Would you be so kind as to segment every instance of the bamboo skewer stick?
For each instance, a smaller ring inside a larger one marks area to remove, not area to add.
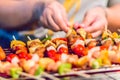
[[[73,71],[67,74],[73,74],[84,77],[84,78],[88,78],[92,77],[88,74],[81,72]]]
[[[31,36],[27,36],[28,40],[30,41],[33,40],[29,37]]]
[[[15,36],[13,34],[13,39],[16,40]]]
[[[45,72],[44,71],[41,75],[50,79],[55,80],[60,80],[60,79],[52,75]]]
[[[21,75],[24,76],[35,79],[36,80],[42,80],[42,78],[41,77],[37,77],[23,72],[17,72]]]
[[[108,30],[108,26],[106,24],[105,26],[105,32],[109,31]]]
[[[9,80],[11,79],[7,79],[3,77],[0,77],[0,80]]]

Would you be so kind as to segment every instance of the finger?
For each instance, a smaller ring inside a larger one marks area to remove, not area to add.
[[[44,13],[41,17],[40,15],[40,21],[41,23],[40,24],[45,27],[47,27],[48,26],[47,19]]]
[[[95,38],[101,35],[102,31],[99,31],[92,33],[92,36]]]
[[[57,24],[58,24],[60,29],[65,31],[66,33],[69,29],[63,19],[61,14],[56,14],[58,15],[53,16],[54,20],[56,23]],[[59,12],[59,11],[58,10],[58,12]]]
[[[101,21],[95,21],[92,25],[84,28],[85,30],[86,31],[92,33],[97,31],[105,29],[104,28],[104,23]]]
[[[43,15],[43,19],[44,23],[43,21],[45,27],[49,27],[47,19],[47,15],[49,15],[45,12]],[[49,13],[51,14],[50,11]]]
[[[40,16],[39,20],[40,18],[40,25],[43,26],[44,26],[43,16]]]
[[[62,12],[63,12],[62,16],[64,21],[65,21],[65,22],[67,26],[67,27],[71,27],[70,26],[69,22],[67,18],[67,14],[65,8],[64,9],[61,5],[58,7],[62,8],[61,11]]]
[[[47,19],[49,26],[52,30],[56,31],[60,30],[59,26],[56,24],[52,17],[53,16],[49,14],[48,16],[47,14],[48,20]]]
[[[85,28],[85,25],[83,24],[76,23],[73,25],[75,29],[84,28]]]
[[[82,22],[82,24],[86,25],[84,26],[89,26],[90,25],[96,20],[96,16],[93,15],[89,13],[86,13],[86,14]]]

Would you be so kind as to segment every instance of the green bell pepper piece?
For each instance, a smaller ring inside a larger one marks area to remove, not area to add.
[[[44,73],[44,68],[40,66],[36,69],[36,70],[34,74],[36,76],[40,75],[43,71]]]
[[[20,68],[11,68],[10,70],[10,74],[12,77],[13,78],[19,78],[20,74],[18,73],[22,72],[22,69]]]
[[[59,66],[58,71],[59,72],[57,73],[62,74],[69,72],[71,70],[72,66],[70,63],[63,63]]]
[[[97,69],[101,67],[102,63],[102,60],[98,58],[99,59],[94,60],[92,63],[92,67],[93,69]]]

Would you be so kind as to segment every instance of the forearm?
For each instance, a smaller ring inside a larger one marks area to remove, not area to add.
[[[120,14],[119,16],[120,12],[120,4],[116,4],[118,5],[115,5],[107,9],[107,17],[109,29],[112,31],[117,31],[120,27]]]
[[[38,13],[37,13],[38,11],[40,16],[40,11],[42,11],[42,6],[43,8],[44,2],[47,0],[42,1],[44,0],[1,0],[0,3],[0,27],[9,28],[7,27],[11,28],[19,26],[26,24],[31,21],[33,21],[38,18],[39,19]]]

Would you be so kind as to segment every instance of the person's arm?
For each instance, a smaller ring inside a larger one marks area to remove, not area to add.
[[[35,20],[38,18],[39,19],[40,14],[40,10],[42,13],[43,6],[46,0],[42,1],[44,0],[1,0],[0,3],[0,27],[3,28],[12,28],[20,26],[26,24]],[[50,1],[52,0],[47,0]]]
[[[66,15],[65,9],[60,3],[55,0],[1,0],[0,3],[0,27],[9,28],[13,27],[17,27],[28,23],[36,20],[39,20],[41,25],[44,26],[45,26],[51,29],[56,31],[61,30],[63,30],[67,32],[69,28],[68,29],[68,24],[66,23],[68,23]]]
[[[114,6],[110,7],[106,10],[107,12],[107,17],[109,29],[112,31],[117,31],[120,27],[120,4],[115,4],[117,5],[112,5]]]
[[[80,24],[82,28],[83,27],[87,32],[93,33],[92,34],[93,37],[97,37],[97,36],[101,35],[101,33],[105,30],[105,26],[108,25],[108,29],[113,32],[114,30],[114,32],[117,31],[118,28],[120,28],[120,21],[119,23],[120,19],[120,14],[119,16],[120,10],[120,3],[116,3],[116,4],[110,6],[106,8],[105,8],[101,6],[99,6],[92,8],[86,12],[86,13],[83,19],[83,22]]]

